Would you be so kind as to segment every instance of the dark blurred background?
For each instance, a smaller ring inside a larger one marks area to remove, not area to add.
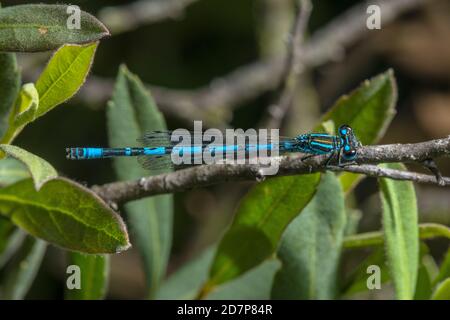
[[[446,0],[429,0],[425,4],[407,12],[379,30],[369,31],[364,37],[347,48],[346,54],[337,61],[328,63],[307,72],[302,76],[301,101],[298,108],[294,108],[283,123],[281,134],[290,135],[309,130],[321,114],[328,109],[339,96],[354,88],[362,81],[392,67],[399,84],[398,113],[381,143],[401,142],[417,142],[450,135],[450,2]],[[133,30],[118,33],[101,42],[93,67],[92,75],[113,80],[123,62],[146,83],[176,89],[192,89],[207,85],[212,80],[250,63],[283,54],[293,15],[293,1],[287,0],[196,0],[176,17],[141,26]],[[75,98],[27,127],[15,143],[48,160],[63,174],[88,185],[105,183],[116,180],[111,165],[107,160],[87,162],[72,162],[65,159],[64,149],[69,146],[107,146],[104,102],[86,103],[86,99]],[[217,239],[231,218],[237,202],[251,184],[222,184],[213,188],[199,189],[176,195],[176,204],[173,252],[169,268],[170,273]],[[136,253],[134,249],[129,252],[113,257],[110,298],[131,298],[142,297],[144,293],[144,278]],[[417,186],[421,221],[432,221],[449,225],[450,190],[421,185]],[[64,274],[55,262],[62,259],[60,250],[53,248],[47,257],[29,297],[62,298]],[[366,179],[356,190],[353,204],[360,209],[359,231],[380,229],[379,206],[375,179]],[[234,108],[229,126],[243,128],[257,127],[275,94],[269,91]],[[308,33],[313,34],[346,10],[361,1],[341,0],[312,1],[314,6]],[[35,75],[32,71],[43,67],[50,53],[19,55],[25,81],[35,81]],[[128,5],[131,1],[72,1],[84,10],[101,17],[106,7]],[[436,240],[429,243],[438,261],[449,243]],[[171,129],[193,125],[169,114],[166,119]],[[1,5],[6,6],[22,3],[57,3],[57,1],[5,1]],[[450,171],[449,161],[439,161],[442,171],[448,175]]]

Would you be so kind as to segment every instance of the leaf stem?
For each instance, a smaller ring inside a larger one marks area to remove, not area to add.
[[[374,231],[350,236],[346,237],[343,244],[344,248],[351,249],[369,247],[383,245],[384,241],[382,231]],[[444,225],[433,223],[425,223],[419,225],[419,235],[420,239],[424,240],[433,239],[439,237],[444,237],[450,239],[450,228]]]

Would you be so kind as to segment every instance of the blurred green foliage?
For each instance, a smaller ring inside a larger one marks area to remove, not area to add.
[[[199,225],[201,220],[210,220],[203,227],[221,231],[214,235],[216,242],[229,219],[235,204],[247,190],[247,186],[239,186],[235,195],[220,186],[207,190],[210,202],[205,204],[208,219],[201,215],[200,204],[192,209],[192,193],[146,199],[125,205],[129,227],[133,229],[147,277],[146,288],[149,297],[170,298],[269,298],[272,290],[272,297],[297,298],[317,298],[348,297],[365,289],[365,266],[369,263],[381,263],[384,271],[391,270],[389,278],[384,274],[383,281],[392,281],[397,298],[414,298],[414,288],[422,295],[437,298],[448,297],[448,263],[443,263],[439,275],[428,274],[428,278],[415,286],[416,271],[422,281],[425,268],[423,259],[419,262],[416,204],[412,183],[383,180],[384,217],[386,238],[386,258],[378,250],[357,266],[349,277],[345,268],[337,273],[345,224],[345,214],[375,191],[360,183],[361,192],[349,196],[344,210],[344,193],[332,173],[321,176],[327,182],[313,198],[320,175],[281,178],[270,180],[253,187],[237,208],[234,221],[213,255],[215,248],[188,264],[183,263],[209,244]],[[114,79],[119,71],[119,65],[125,63],[138,77],[122,68],[106,116],[105,105],[82,105],[75,99],[34,122],[38,99],[33,99],[33,87],[23,87],[17,110],[29,112],[13,131],[12,138],[27,125],[14,143],[45,159],[61,173],[89,185],[113,181],[118,177],[123,180],[133,179],[146,174],[127,158],[117,161],[69,162],[64,159],[64,148],[71,145],[100,146],[127,144],[146,130],[168,128],[186,127],[190,125],[169,117],[162,118],[155,104],[145,92],[139,78],[145,83],[173,88],[190,89],[206,85],[212,80],[258,59],[262,56],[260,43],[261,3],[257,0],[200,0],[187,8],[181,17],[148,25],[101,40],[91,74]],[[21,221],[12,220],[32,233],[62,246],[87,252],[112,252],[128,243],[126,232],[121,227],[121,219],[85,189],[80,186],[59,178],[44,185],[42,194],[36,194],[30,179],[0,190],[0,207],[5,211],[18,205],[22,210],[15,211]],[[332,127],[348,121],[361,134],[364,143],[373,143],[383,135],[394,114],[397,91],[392,73],[388,72],[368,82],[349,97],[341,98],[324,120],[333,120]],[[97,220],[81,215],[83,227],[110,222],[105,228],[116,235],[117,241],[95,241],[98,230],[74,229],[74,221],[56,218],[59,223],[48,223],[40,216],[41,222],[49,229],[37,230],[24,218],[29,209],[19,202],[47,204],[56,193],[62,199],[55,211],[65,214],[75,208],[71,198],[104,215]],[[34,261],[29,269],[16,269],[3,288],[6,297],[23,298],[36,273],[45,250],[43,242],[27,236],[21,252],[1,274],[7,278],[14,266],[26,260]],[[70,259],[85,266],[88,274],[92,275],[92,293],[71,296],[76,299],[103,297],[108,281],[109,261],[102,258],[73,254]],[[247,128],[258,126],[268,104],[273,101],[274,93],[269,91],[235,111],[230,126]],[[318,111],[328,110],[328,103],[354,88],[362,80],[391,67],[387,61],[375,60],[362,72],[344,79],[335,79],[341,84],[322,101]],[[57,91],[56,98],[45,104],[47,111],[60,104],[78,90],[88,71],[95,48],[76,70]],[[345,9],[358,1],[315,1],[309,31],[314,32]],[[51,86],[55,76],[64,66],[55,54],[43,75],[50,84],[37,80],[38,94]],[[107,6],[127,4],[131,1],[84,1],[71,1],[95,16]],[[0,262],[5,251],[17,240],[9,223],[1,220]],[[315,273],[327,276],[320,279],[310,276],[310,281],[323,280],[306,288],[289,284],[289,273],[309,275]],[[399,75],[400,98],[407,100],[404,93],[418,84],[401,71]],[[18,73],[9,72],[7,77],[0,75],[0,82],[7,83],[13,97],[18,89]],[[0,54],[0,64],[15,71],[15,59],[9,54]],[[327,74],[320,69],[310,74],[309,82],[316,86]],[[286,234],[277,253],[284,266],[273,259],[284,230],[292,219],[291,232]],[[394,124],[410,121],[408,110],[400,104],[400,113]],[[343,175],[340,180],[345,192],[359,180]],[[425,135],[411,130],[407,135],[401,132],[401,143]],[[87,233],[92,241],[75,246],[73,240]],[[42,1],[2,1],[3,7]],[[54,233],[57,228],[71,231],[66,238]],[[39,182],[36,166],[29,166],[35,183]],[[51,276],[49,281],[56,287],[62,286],[63,282]],[[164,281],[167,265],[169,272],[178,269],[168,280]],[[216,197],[224,197],[228,203],[220,207]],[[174,233],[172,238],[172,205],[175,209]],[[310,256],[329,261],[322,266]],[[347,278],[347,282],[339,289],[340,276]],[[270,286],[277,271],[275,290]],[[21,112],[13,112],[12,117],[14,121]],[[427,258],[434,263],[434,256],[430,253]],[[156,248],[155,236],[161,242]],[[20,56],[18,61],[26,61],[25,56]],[[325,257],[330,249],[335,254]],[[269,212],[271,220],[264,220]],[[337,210],[328,212],[329,206]],[[13,169],[5,162],[7,170]]]

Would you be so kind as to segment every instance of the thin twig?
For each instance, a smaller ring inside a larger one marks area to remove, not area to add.
[[[443,184],[444,183],[442,174],[439,169],[437,165],[433,159],[427,159],[422,162],[423,166],[429,170],[429,171],[435,175],[436,179],[439,184]]]
[[[383,245],[384,241],[384,236],[383,231],[373,231],[365,233],[352,235],[345,238],[344,241],[343,246],[348,249],[355,248],[363,248],[367,247]],[[444,225],[439,224],[435,223],[424,223],[419,225],[419,235],[420,239],[425,240],[441,237],[445,238],[450,239],[450,228]]]
[[[198,113],[210,110],[225,109],[230,112],[245,102],[258,96],[264,92],[275,89],[279,84],[282,78],[283,67],[285,63],[285,57],[278,57],[265,61],[259,61],[240,67],[229,74],[214,80],[205,86],[194,90],[180,90],[164,88],[156,86],[148,86],[159,106],[165,113],[191,121],[194,114],[198,118]],[[359,39],[369,32],[366,25],[368,2],[357,5],[346,12],[315,33],[307,43],[305,43],[301,61],[303,66],[310,68],[316,67],[325,63],[342,58],[345,48]],[[88,81],[77,96],[78,99],[82,99],[90,103],[104,101],[109,98],[113,85],[112,81],[108,79],[89,77]],[[383,25],[387,24],[403,13],[417,7],[425,2],[425,0],[379,0],[370,2],[370,4],[381,5],[383,17]]]
[[[392,169],[384,168],[379,167],[375,165],[366,165],[356,166],[352,165],[350,166],[342,167],[338,167],[330,166],[328,169],[332,171],[341,172],[345,171],[347,172],[363,174],[370,177],[380,177],[389,178],[394,180],[407,181],[411,181],[419,183],[430,184],[437,184],[440,186],[450,186],[450,178],[442,178],[442,183],[438,182],[434,176],[412,172]]]
[[[98,14],[101,21],[103,21],[114,35],[133,30],[143,25],[157,22],[162,20],[179,17],[187,7],[198,0],[159,0],[153,1],[143,0],[139,0],[129,4],[119,6],[103,8]]]
[[[281,79],[280,88],[278,89],[279,95],[276,102],[268,108],[268,118],[263,122],[265,123],[264,127],[273,128],[279,128],[281,122],[291,105],[293,100],[294,92],[297,86],[298,78],[302,68],[302,55],[304,38],[312,9],[312,3],[308,0],[300,0],[299,10],[296,16],[290,37],[287,50],[287,57],[285,61],[284,69],[281,75]]]
[[[437,181],[435,176],[377,167],[373,164],[389,162],[421,163],[426,159],[431,159],[444,156],[450,156],[450,136],[446,138],[413,144],[399,144],[368,146],[362,147],[358,150],[358,165],[339,167],[331,166],[326,168],[327,156],[318,156],[303,162],[299,156],[280,157],[279,170],[275,176],[267,176],[267,178],[278,176],[306,174],[328,170],[337,171],[344,171],[363,174],[372,177],[383,177],[401,180],[407,180],[419,183],[435,184],[442,186],[450,186],[450,178],[442,178],[441,184]],[[185,191],[186,190],[231,181],[261,181],[261,167],[254,165],[240,165],[218,164],[201,166],[165,174],[143,178],[137,181],[116,182],[99,186],[92,187],[93,191],[108,202],[121,203],[155,195]]]

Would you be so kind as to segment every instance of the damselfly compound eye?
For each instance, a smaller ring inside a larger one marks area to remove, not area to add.
[[[343,153],[344,158],[347,160],[351,160],[355,159],[357,153],[356,149],[349,147],[351,146],[346,145],[344,148]]]
[[[341,125],[339,128],[339,135],[340,133],[341,137],[343,137],[351,133],[352,132],[352,128],[348,125]]]

